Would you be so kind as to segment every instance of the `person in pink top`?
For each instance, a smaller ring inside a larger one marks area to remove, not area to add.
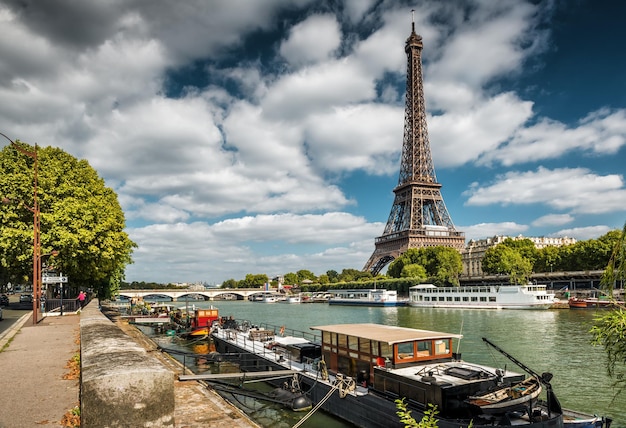
[[[84,307],[86,295],[84,292],[85,291],[80,291],[79,296],[78,294],[78,299],[81,310]]]

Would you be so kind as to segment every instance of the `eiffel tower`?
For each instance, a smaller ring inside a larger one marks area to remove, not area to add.
[[[464,248],[465,240],[464,233],[456,230],[444,202],[440,191],[441,185],[437,182],[431,154],[428,136],[422,74],[421,52],[423,47],[421,36],[415,34],[415,24],[413,20],[411,33],[404,48],[408,58],[403,146],[398,184],[394,190],[395,198],[383,234],[375,239],[375,250],[363,269],[376,275],[390,262],[408,249],[435,246],[446,246],[460,250]]]

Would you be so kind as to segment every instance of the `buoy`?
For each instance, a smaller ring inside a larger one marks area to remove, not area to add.
[[[292,406],[291,406],[293,411],[308,411],[313,408],[312,407],[312,401],[307,397],[303,395],[298,396],[300,397],[295,398],[292,402]]]

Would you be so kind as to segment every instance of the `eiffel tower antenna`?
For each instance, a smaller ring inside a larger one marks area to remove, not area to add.
[[[412,10],[412,32],[406,41],[405,50],[407,57],[407,76],[405,106],[404,133],[398,185],[393,190],[395,197],[383,234],[375,239],[375,250],[363,269],[376,275],[390,262],[410,248],[418,248],[436,246],[454,247],[460,251],[465,245],[464,233],[456,230],[446,207],[440,191],[442,185],[437,182],[431,154],[427,127],[425,101],[423,86],[421,54],[423,46],[421,37],[415,33],[414,10]]]

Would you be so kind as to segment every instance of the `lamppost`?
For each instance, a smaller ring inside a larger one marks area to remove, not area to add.
[[[38,172],[37,145],[36,144],[33,152],[25,150],[4,134],[0,133],[1,136],[7,139],[16,150],[25,155],[31,157],[34,161],[33,169],[34,171],[34,177],[33,208],[24,204],[25,207],[33,213],[34,220],[33,221],[33,324],[36,325],[39,320],[38,314],[39,312],[39,302],[41,297],[40,292],[41,283],[40,230],[40,214],[37,196]],[[3,199],[3,204],[9,200]]]

